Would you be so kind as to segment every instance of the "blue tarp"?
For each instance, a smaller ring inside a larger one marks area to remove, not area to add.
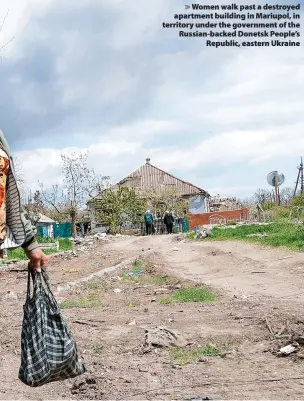
[[[199,195],[192,197],[190,200],[189,212],[192,214],[200,214],[205,213],[205,196],[201,195]]]

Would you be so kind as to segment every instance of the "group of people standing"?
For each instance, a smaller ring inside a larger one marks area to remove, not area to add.
[[[148,209],[144,217],[146,230],[146,234],[149,235],[153,234],[155,232],[154,223],[154,219],[152,213]],[[163,217],[163,223],[165,224],[167,231],[168,234],[172,234],[173,230],[173,225],[175,220],[172,213],[168,211],[167,210],[165,214]]]

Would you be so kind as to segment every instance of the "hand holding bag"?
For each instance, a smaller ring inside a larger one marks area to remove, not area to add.
[[[85,367],[78,355],[76,343],[71,332],[68,328],[62,315],[58,304],[51,290],[46,272],[42,269],[40,273],[33,270],[29,270],[26,302],[24,306],[24,313],[21,337],[21,364],[19,372],[19,379],[25,384],[32,387],[38,387],[50,382],[59,381],[78,376],[85,372]],[[33,294],[31,298],[31,281],[33,281]]]

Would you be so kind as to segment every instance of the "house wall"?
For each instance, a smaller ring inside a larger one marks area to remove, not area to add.
[[[214,217],[218,216],[220,218],[227,219],[225,220],[232,221],[238,221],[245,220],[249,218],[249,211],[246,207],[241,209],[237,209],[233,210],[223,211],[212,212],[200,214],[189,214],[189,228],[191,232],[195,228],[193,227],[198,227],[202,225],[210,224],[210,217],[214,216]]]
[[[54,223],[38,223],[36,229],[37,227],[38,233],[38,235],[43,237],[46,238],[52,238],[54,237],[53,224]]]

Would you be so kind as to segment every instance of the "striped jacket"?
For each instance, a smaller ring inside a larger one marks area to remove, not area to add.
[[[7,237],[0,248],[16,248],[21,246],[27,253],[39,246],[35,238],[35,234],[32,228],[32,225],[30,221],[26,219],[21,203],[20,194],[18,189],[12,156],[7,142],[1,130],[0,131],[0,145],[7,154],[10,160],[10,166],[7,179],[6,194],[6,217]]]

